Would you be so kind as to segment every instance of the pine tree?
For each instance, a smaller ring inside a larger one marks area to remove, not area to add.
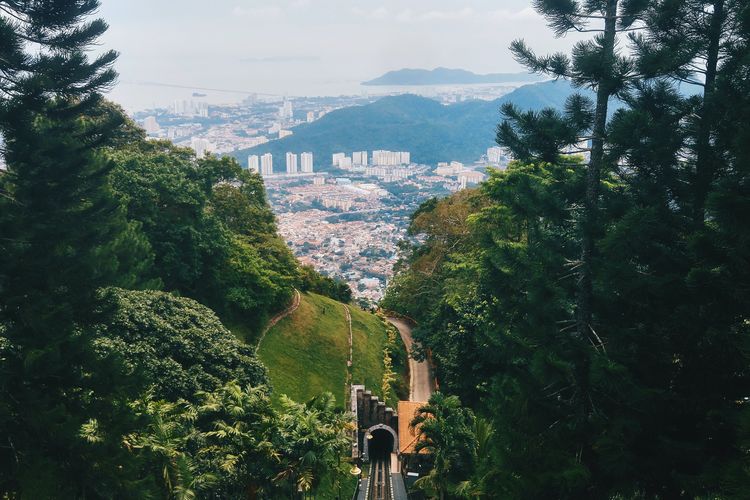
[[[641,33],[631,35],[636,51],[639,70],[644,76],[651,77],[666,75],[685,84],[684,88],[696,87],[699,91],[692,101],[693,113],[686,118],[690,125],[685,146],[691,153],[690,164],[692,168],[690,183],[693,187],[689,201],[695,223],[700,226],[706,218],[706,202],[713,182],[721,176],[722,165],[726,165],[725,158],[714,142],[720,117],[718,111],[724,96],[717,92],[717,80],[722,69],[722,63],[736,47],[741,36],[742,18],[747,9],[746,2],[739,0],[688,0],[684,1],[656,0],[649,3],[643,15],[645,28]]]
[[[4,258],[0,267],[0,299],[5,335],[14,350],[3,365],[2,395],[7,404],[2,415],[2,441],[11,445],[2,449],[2,489],[38,497],[102,495],[105,489],[121,489],[119,467],[127,465],[119,438],[129,423],[126,402],[132,387],[112,360],[100,359],[91,344],[90,325],[94,322],[98,287],[134,283],[130,270],[120,268],[118,256],[125,246],[128,257],[148,261],[147,244],[133,233],[107,182],[109,166],[96,152],[101,131],[88,129],[80,119],[55,119],[53,109],[44,116],[19,110],[14,115],[14,124],[5,128],[8,169],[3,181],[11,198],[1,203],[0,228],[3,236]]]
[[[49,96],[69,98],[68,105],[76,107],[85,107],[98,101],[98,92],[112,83],[116,75],[111,66],[117,56],[114,51],[106,51],[93,60],[89,60],[85,52],[108,28],[102,19],[87,20],[99,7],[99,0],[65,0],[31,1],[0,0],[0,10],[3,14],[0,18],[0,100],[5,101],[15,97],[25,108],[43,109]]]
[[[565,144],[575,144],[574,139],[583,140],[590,139],[590,159],[587,166],[586,192],[582,201],[583,209],[580,219],[581,256],[577,265],[579,281],[576,315],[577,335],[583,338],[595,338],[592,281],[595,242],[599,229],[600,190],[602,175],[607,170],[604,147],[610,99],[621,93],[633,77],[635,68],[631,60],[621,55],[618,49],[618,35],[636,28],[643,6],[639,1],[606,0],[584,1],[566,0],[535,0],[535,8],[548,19],[549,25],[558,37],[570,32],[596,32],[594,39],[576,43],[571,56],[561,53],[539,57],[521,40],[514,41],[511,48],[517,60],[533,71],[570,79],[577,86],[595,90],[595,102],[578,95],[569,100],[564,118],[549,111],[541,113],[538,120],[534,115],[521,115],[509,105],[504,108],[507,120],[499,126],[498,140],[501,145],[508,147],[519,159],[526,160],[533,156],[545,161],[555,161],[554,150]],[[581,131],[590,130],[590,136],[581,138]],[[597,22],[602,26],[591,26]]]
[[[110,66],[116,55],[109,51],[90,62],[84,52],[107,29],[103,20],[85,21],[100,5],[97,0],[57,0],[40,2],[0,1],[0,130],[5,140],[6,172],[0,178],[3,196],[0,200],[0,245],[4,256],[0,264],[0,320],[7,349],[0,363],[0,493],[27,498],[111,497],[136,487],[129,470],[131,465],[121,439],[132,423],[127,405],[132,381],[123,376],[115,359],[102,359],[92,347],[90,326],[94,319],[97,288],[111,284],[137,285],[137,273],[120,265],[148,259],[147,246],[134,226],[128,224],[108,184],[110,166],[99,153],[117,123],[92,119],[83,115],[94,110],[101,98],[97,92],[111,84],[115,76]]]

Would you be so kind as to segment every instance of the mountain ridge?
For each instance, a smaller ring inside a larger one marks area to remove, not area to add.
[[[500,83],[539,81],[543,78],[537,75],[524,72],[512,73],[477,74],[467,70],[439,67],[431,70],[412,68],[405,68],[388,72],[374,79],[361,83],[366,86],[403,85],[408,86],[433,85],[465,84]]]
[[[284,156],[287,151],[299,153],[306,151],[313,152],[315,171],[329,170],[332,153],[384,149],[410,151],[414,162],[429,164],[454,160],[469,162],[477,160],[494,143],[496,127],[501,120],[500,107],[506,102],[514,102],[520,109],[537,110],[547,107],[562,109],[567,98],[576,91],[568,82],[560,80],[526,85],[493,101],[468,101],[447,106],[428,98],[407,94],[385,97],[366,105],[344,108],[329,113],[317,121],[295,127],[294,135],[249,149],[235,151],[231,154],[246,167],[248,154],[272,153],[275,158],[274,172],[285,171]]]

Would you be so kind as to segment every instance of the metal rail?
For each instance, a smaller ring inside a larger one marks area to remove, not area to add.
[[[368,500],[393,500],[393,489],[390,471],[390,457],[386,457],[373,460],[370,467],[370,477],[368,483],[368,489],[367,496]]]

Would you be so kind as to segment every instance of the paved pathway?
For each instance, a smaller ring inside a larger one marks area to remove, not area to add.
[[[394,318],[387,318],[398,330],[409,354],[410,382],[410,401],[427,402],[430,396],[434,391],[434,381],[429,363],[425,361],[418,362],[411,357],[412,346],[414,342],[412,338],[412,330],[408,323],[400,319]]]

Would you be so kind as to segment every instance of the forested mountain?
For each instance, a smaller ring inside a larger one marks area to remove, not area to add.
[[[388,72],[381,76],[362,83],[369,86],[388,85],[404,86],[411,85],[430,85],[463,84],[502,83],[510,83],[536,81],[541,78],[537,75],[526,73],[510,73],[478,74],[460,69],[452,69],[439,67],[432,70],[418,69],[402,69]]]
[[[273,153],[275,160],[274,170],[280,172],[285,168],[282,161],[286,152],[312,151],[314,155],[316,170],[324,171],[330,168],[331,154],[338,152],[385,149],[410,151],[412,161],[433,164],[438,162],[455,160],[470,162],[478,159],[494,142],[494,131],[498,121],[500,107],[507,102],[513,102],[523,110],[537,110],[547,107],[561,109],[573,91],[568,82],[560,80],[523,86],[495,101],[471,101],[445,106],[431,99],[409,94],[383,98],[371,104],[337,110],[310,124],[304,124],[294,128],[294,135],[247,150],[241,150],[231,154],[244,166],[249,154]]]

